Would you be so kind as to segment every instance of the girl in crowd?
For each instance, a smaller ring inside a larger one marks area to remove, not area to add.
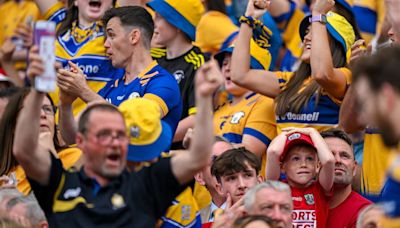
[[[303,19],[300,26],[300,35],[303,41],[303,52],[301,58],[301,63],[298,70],[294,72],[274,72],[263,70],[254,70],[249,67],[249,45],[252,34],[251,26],[255,18],[259,17],[266,12],[268,7],[261,9],[254,7],[255,0],[250,0],[244,17],[242,17],[239,35],[232,57],[232,80],[239,85],[246,88],[270,97],[275,98],[278,133],[285,127],[302,127],[311,126],[320,131],[335,127],[338,123],[339,108],[351,79],[351,71],[346,67],[350,54],[350,50],[355,38],[353,29],[349,22],[343,17],[330,11],[334,5],[334,1],[324,0],[317,0],[314,6],[312,15]]]
[[[116,0],[68,0],[67,9],[63,3],[56,0],[35,0],[41,12],[46,20],[53,21],[57,24],[56,51],[57,61],[61,62],[63,66],[68,68],[73,63],[79,66],[86,76],[87,82],[90,88],[97,93],[104,85],[122,72],[114,68],[106,55],[104,44],[105,36],[104,25],[99,21],[106,11],[115,5]],[[78,98],[73,105],[74,116],[85,107],[84,102]],[[58,91],[50,95],[57,106],[59,102]]]

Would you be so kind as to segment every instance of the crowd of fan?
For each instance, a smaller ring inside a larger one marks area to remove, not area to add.
[[[400,0],[91,0],[2,0],[0,4],[0,176],[0,227],[245,227],[365,227],[400,227],[400,157],[399,153],[400,129],[400,46]],[[56,23],[54,66],[40,55],[40,46],[35,41],[35,24],[39,19]],[[48,93],[41,92],[36,83],[49,68],[54,68],[56,89]]]

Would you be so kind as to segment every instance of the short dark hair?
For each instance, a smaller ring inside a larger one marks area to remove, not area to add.
[[[381,88],[384,83],[387,83],[394,87],[396,90],[400,91],[400,72],[399,68],[400,58],[400,46],[394,46],[392,47],[384,48],[374,55],[360,58],[352,68],[354,82],[357,82],[361,78],[365,78],[369,83],[371,89],[376,92]]]
[[[116,17],[120,19],[122,26],[131,26],[139,28],[142,34],[143,38],[143,44],[150,49],[150,45],[154,30],[154,23],[152,17],[146,9],[142,7],[138,6],[123,6],[125,7],[112,8],[106,11],[102,19],[104,25],[107,26],[107,24],[112,18]]]
[[[78,132],[79,132],[85,135],[88,129],[88,125],[87,127],[90,117],[91,113],[95,111],[102,111],[118,113],[123,117],[122,113],[119,111],[117,107],[112,105],[108,103],[96,103],[98,104],[94,104],[87,107],[81,114],[78,121]]]
[[[351,139],[347,133],[346,133],[342,130],[336,128],[332,128],[332,129],[327,130],[320,133],[323,138],[337,138],[341,139],[347,143],[350,147],[353,147],[353,143]]]
[[[254,154],[243,147],[239,147],[241,148],[236,148],[228,150],[216,158],[211,167],[211,174],[216,177],[219,183],[222,176],[230,175],[236,173],[247,170],[247,165],[248,165],[255,169],[257,176],[261,168],[261,162],[259,158]]]

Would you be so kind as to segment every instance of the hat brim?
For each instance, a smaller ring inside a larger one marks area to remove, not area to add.
[[[135,145],[129,144],[128,149],[127,161],[138,162],[142,162],[149,161],[160,156],[161,153],[168,150],[172,141],[172,133],[171,129],[169,125],[163,121],[161,121],[162,126],[162,130],[160,135],[157,139],[157,140],[152,143],[148,145]]]
[[[315,145],[314,145],[308,141],[303,139],[297,139],[290,141],[285,147],[283,152],[282,153],[280,159],[280,161],[283,161],[287,155],[287,154],[290,150],[291,149],[295,146],[300,145],[306,145],[311,147],[315,149],[316,149]]]
[[[222,64],[225,57],[225,54],[229,53],[232,54],[234,49],[234,47],[229,47],[227,48],[226,48],[214,55],[214,59],[216,59],[219,64],[220,67],[222,67]],[[265,69],[262,65],[257,59],[250,55],[250,65],[251,69],[260,69],[265,70]]]
[[[182,31],[193,41],[195,40],[196,29],[195,26],[190,23],[186,18],[170,5],[166,2],[161,0],[153,0],[155,1],[148,2],[147,5],[149,7],[162,16],[166,21]]]
[[[338,33],[334,27],[328,22],[326,25],[327,30],[330,36],[332,37],[342,45],[344,51],[347,52],[347,49],[345,41],[342,36]],[[304,37],[305,37],[307,33],[306,32],[311,23],[310,21],[311,15],[308,15],[301,21],[299,29],[299,34],[301,38],[302,41],[304,41]]]

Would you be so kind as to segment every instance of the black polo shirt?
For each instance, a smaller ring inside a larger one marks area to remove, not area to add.
[[[154,227],[157,221],[166,211],[175,197],[181,193],[188,185],[181,186],[177,181],[172,172],[171,167],[170,158],[165,158],[151,166],[143,169],[137,173],[124,171],[121,175],[106,186],[102,187],[93,179],[87,176],[82,168],[79,172],[68,171],[64,170],[60,161],[52,156],[52,160],[50,181],[48,186],[43,186],[33,180],[29,180],[36,197],[48,220],[50,227]]]

